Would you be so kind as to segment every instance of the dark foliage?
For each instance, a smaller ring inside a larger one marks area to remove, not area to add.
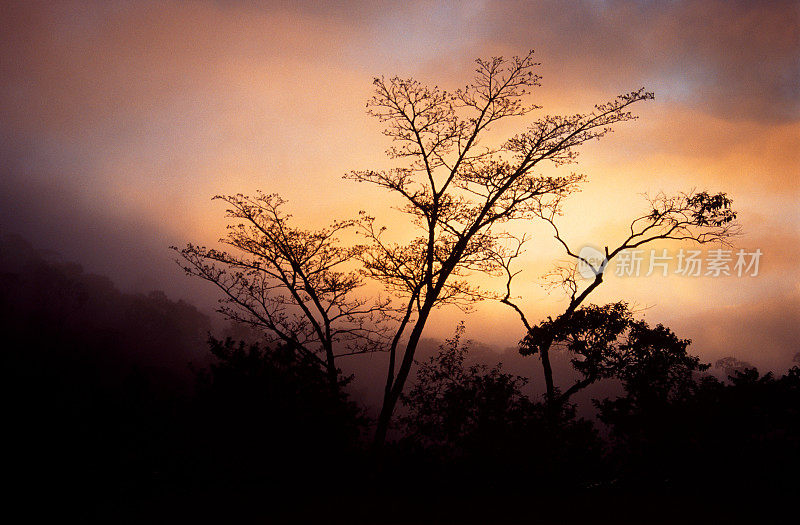
[[[680,388],[693,373],[707,370],[709,365],[701,364],[698,358],[686,353],[691,341],[680,339],[667,328],[660,324],[652,329],[645,321],[635,319],[626,302],[619,302],[600,306],[591,304],[579,308],[567,315],[563,315],[532,326],[521,345],[521,354],[533,355],[551,348],[566,351],[571,356],[570,363],[579,376],[578,380],[563,392],[557,389],[554,401],[558,404],[565,404],[574,393],[602,379],[614,378],[639,395],[661,397],[673,395],[673,390]]]
[[[701,493],[721,492],[746,493],[751,499],[800,489],[797,476],[800,469],[800,369],[795,367],[778,380],[770,373],[762,375],[754,368],[734,371],[726,383],[708,375],[697,378],[683,373],[667,378],[651,375],[650,379],[658,388],[651,389],[641,380],[626,384],[626,396],[598,403],[601,420],[611,426],[614,449],[612,463],[624,481],[664,487],[672,486]]]
[[[250,521],[352,523],[502,523],[513,517],[521,522],[598,523],[753,522],[766,509],[774,510],[794,500],[800,459],[800,367],[780,377],[761,373],[734,358],[720,361],[719,368],[731,374],[725,382],[704,373],[706,366],[688,353],[688,343],[666,328],[636,321],[623,304],[577,309],[570,324],[548,325],[554,341],[574,355],[573,365],[582,377],[613,377],[624,385],[624,396],[598,401],[599,416],[610,432],[605,444],[591,422],[575,417],[574,407],[565,401],[555,410],[528,396],[524,378],[473,361],[459,331],[430,360],[418,364],[415,384],[404,398],[403,436],[376,456],[362,441],[369,423],[347,395],[347,378],[332,386],[326,369],[290,348],[211,339],[206,361],[187,383],[186,358],[203,352],[193,341],[204,318],[192,307],[157,294],[131,295],[119,292],[105,279],[84,274],[76,265],[48,262],[18,239],[5,239],[0,256],[2,349],[4,436],[4,477],[14,489],[10,498],[33,522],[47,514],[80,522],[246,522]],[[402,489],[412,489],[418,497],[402,501],[395,496]]]
[[[463,325],[459,325],[454,336],[442,345],[438,354],[420,364],[413,387],[402,400],[407,411],[401,420],[406,432],[400,446],[437,459],[454,479],[462,478],[466,472],[471,478],[483,479],[478,483],[484,490],[497,489],[512,490],[519,481],[518,474],[525,471],[526,488],[541,487],[554,483],[562,486],[577,486],[590,480],[596,475],[600,457],[601,443],[590,422],[575,418],[574,407],[566,405],[555,418],[549,418],[543,403],[533,401],[521,391],[528,379],[503,372],[500,364],[491,368],[481,363],[467,364],[469,343],[462,343]]]
[[[348,399],[343,389],[349,380],[341,379],[338,388],[332,388],[323,369],[312,358],[304,358],[287,346],[268,348],[229,339],[222,341],[211,338],[209,347],[215,359],[207,369],[199,371],[197,392],[193,407],[195,422],[194,435],[200,450],[214,451],[201,466],[211,479],[256,480],[273,484],[300,482],[310,475],[317,482],[336,483],[335,473],[347,469],[359,444],[360,433],[366,422],[357,406]]]

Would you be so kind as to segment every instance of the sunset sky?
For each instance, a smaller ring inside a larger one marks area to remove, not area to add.
[[[381,125],[364,112],[374,76],[402,76],[452,90],[470,81],[475,57],[524,55],[533,48],[544,80],[531,99],[544,107],[531,116],[577,113],[644,86],[656,97],[634,107],[640,119],[620,125],[616,132],[582,149],[579,166],[560,168],[586,173],[589,181],[566,205],[562,232],[573,244],[614,245],[645,206],[643,192],[692,190],[726,191],[734,200],[743,232],[733,249],[762,250],[759,276],[609,278],[592,302],[631,300],[651,323],[662,322],[693,342],[694,351],[709,360],[731,355],[758,365],[785,369],[800,350],[800,206],[800,5],[797,1],[369,2],[261,2],[244,0],[135,2],[110,0],[101,2],[3,2],[0,8],[0,232],[21,234],[36,246],[110,277],[125,291],[160,289],[210,310],[215,296],[210,285],[184,277],[167,246],[190,242],[211,244],[224,233],[223,207],[209,198],[220,193],[278,192],[287,200],[297,223],[315,227],[365,210],[400,232],[408,230],[388,208],[396,203],[376,188],[341,179],[348,170],[389,168]],[[543,290],[540,277],[562,253],[542,224],[531,224],[534,239],[525,256],[515,291],[532,320],[558,313],[564,296]],[[470,337],[503,349],[523,336],[513,312],[501,304],[484,304],[466,317],[458,311],[441,311],[425,335],[448,336],[457,320],[466,319]],[[499,138],[525,129],[523,117],[494,130]]]

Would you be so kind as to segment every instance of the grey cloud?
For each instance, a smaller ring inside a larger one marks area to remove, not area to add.
[[[682,2],[637,2],[611,0],[603,2],[495,2],[486,9],[486,22],[490,27],[491,39],[516,49],[534,47],[547,62],[553,62],[559,73],[573,76],[575,83],[590,79],[593,84],[600,82],[616,88],[621,77],[636,87],[642,83],[653,89],[669,90],[669,95],[722,118],[778,122],[800,119],[800,7],[793,1],[761,2],[686,1]]]

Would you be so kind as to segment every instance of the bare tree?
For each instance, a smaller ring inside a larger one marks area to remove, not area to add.
[[[522,58],[478,60],[474,82],[452,93],[435,87],[427,87],[412,79],[375,79],[375,96],[366,104],[370,113],[386,124],[385,134],[395,142],[388,154],[403,164],[388,171],[354,171],[345,177],[376,185],[402,198],[404,211],[418,228],[421,234],[406,244],[387,243],[371,217],[363,217],[361,231],[372,244],[361,256],[367,275],[384,283],[390,291],[403,298],[405,308],[389,347],[389,361],[383,401],[374,441],[378,445],[384,442],[393,412],[411,370],[417,346],[432,309],[444,304],[465,305],[491,295],[467,283],[465,276],[474,271],[498,274],[503,268],[495,254],[503,253],[501,224],[514,220],[528,220],[557,213],[561,200],[575,190],[584,177],[575,173],[565,176],[543,176],[538,169],[547,163],[557,166],[574,162],[579,145],[607,134],[615,124],[635,118],[627,109],[634,103],[654,97],[643,88],[597,106],[590,113],[567,116],[546,116],[534,121],[524,132],[512,137],[497,147],[486,147],[479,143],[494,122],[527,114],[538,107],[522,103],[530,88],[540,85],[532,52]]]
[[[517,250],[495,256],[507,274],[507,292],[501,301],[516,310],[527,332],[521,348],[523,355],[539,354],[542,365],[546,387],[546,399],[553,404],[563,404],[575,393],[603,377],[610,377],[618,367],[609,364],[608,341],[594,337],[600,331],[608,335],[607,329],[617,326],[621,331],[626,325],[625,320],[630,321],[627,308],[620,310],[619,303],[599,307],[592,305],[579,309],[593,291],[602,284],[605,270],[609,262],[626,250],[635,249],[643,245],[665,240],[689,241],[697,244],[716,243],[727,244],[740,232],[731,200],[725,193],[692,192],[671,196],[661,193],[648,199],[648,212],[630,222],[628,237],[614,249],[605,246],[604,261],[591,261],[584,258],[566,242],[556,224],[557,210],[550,210],[541,217],[552,226],[555,238],[563,247],[571,262],[557,267],[547,276],[567,291],[570,300],[562,314],[532,326],[521,309],[511,299],[512,280],[520,272],[512,270],[512,263],[520,254],[525,238],[518,239]],[[554,384],[550,359],[550,351],[554,343],[564,343],[564,347],[578,355],[576,370],[582,373],[582,378],[562,392]],[[592,270],[594,277],[582,288],[577,270],[579,262]]]
[[[356,295],[363,278],[353,269],[346,269],[363,251],[363,247],[341,247],[336,239],[339,233],[354,226],[354,221],[334,222],[330,227],[314,231],[295,228],[290,225],[290,216],[283,212],[284,201],[276,195],[259,194],[255,197],[239,195],[214,197],[228,203],[227,217],[241,221],[228,227],[228,234],[220,242],[235,249],[234,253],[190,244],[180,250],[174,247],[181,257],[179,263],[187,273],[213,283],[226,294],[219,311],[231,319],[262,329],[274,339],[289,345],[298,352],[317,361],[327,372],[332,387],[339,385],[336,358],[343,355],[380,349],[386,337],[383,321],[391,310],[386,301],[371,302]]]

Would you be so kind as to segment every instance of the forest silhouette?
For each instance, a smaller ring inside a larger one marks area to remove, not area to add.
[[[576,417],[575,404],[564,403],[555,415],[543,400],[524,393],[525,378],[504,372],[500,365],[472,361],[460,327],[429,359],[422,361],[404,398],[396,435],[377,458],[368,440],[375,421],[349,393],[347,376],[332,390],[325,370],[286,346],[210,337],[208,319],[187,303],[171,301],[162,294],[137,295],[119,292],[108,279],[84,273],[77,265],[49,260],[17,236],[3,236],[0,246],[5,432],[8,437],[6,471],[31,518],[53,515],[70,516],[81,522],[197,522],[226,521],[373,523],[573,523],[748,522],[794,505],[800,461],[800,367],[777,377],[729,357],[711,370],[688,352],[689,345],[667,329],[625,317],[627,336],[618,340],[636,356],[618,376],[625,390],[618,396],[595,400],[597,420]],[[413,499],[398,496],[413,486]]]

